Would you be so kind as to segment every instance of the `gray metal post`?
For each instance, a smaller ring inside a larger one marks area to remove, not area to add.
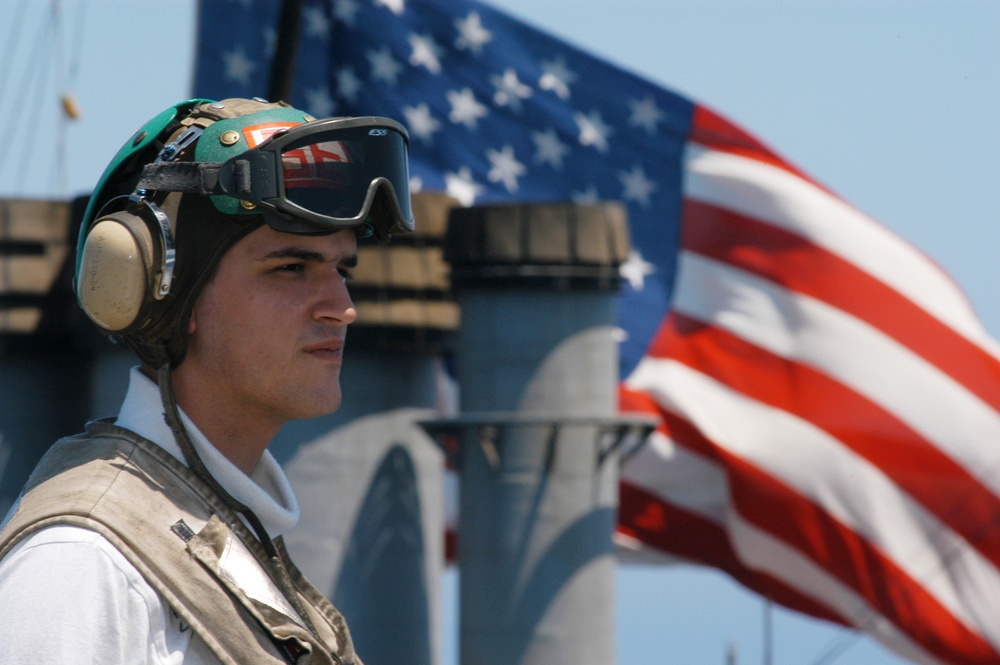
[[[439,441],[457,440],[456,462],[461,482],[458,540],[460,575],[460,649],[462,665],[607,665],[614,662],[614,564],[612,539],[617,503],[617,449],[627,431],[647,429],[647,423],[617,417],[617,349],[614,333],[614,298],[618,285],[618,267],[629,250],[624,215],[619,206],[542,205],[538,206],[495,206],[452,211],[445,250],[452,267],[452,285],[463,316],[456,349],[463,410],[461,417],[422,423]]]

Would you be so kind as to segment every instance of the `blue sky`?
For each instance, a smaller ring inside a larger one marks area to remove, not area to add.
[[[1000,337],[1000,304],[996,300],[995,252],[1000,243],[1000,51],[1000,4],[992,0],[497,0],[491,4],[643,76],[708,105],[755,134],[799,167],[924,251],[955,277],[994,337]],[[0,117],[8,133],[0,159],[0,196],[54,197],[88,192],[119,145],[150,116],[189,94],[193,54],[194,0],[62,0],[61,31],[47,27],[54,2],[0,0]],[[682,566],[673,568],[627,568],[620,571],[617,603],[619,664],[724,663],[731,644],[740,663],[763,663],[763,604],[716,573]],[[862,663],[880,665],[901,662],[872,642],[777,609],[773,614],[773,664]],[[73,91],[82,120],[61,126],[56,99],[61,89]],[[446,629],[445,665],[454,664],[454,626]],[[55,160],[58,139],[64,138],[64,160]],[[455,579],[447,577],[447,594],[453,591]]]

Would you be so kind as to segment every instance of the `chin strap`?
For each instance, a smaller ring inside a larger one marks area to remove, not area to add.
[[[253,511],[234,497],[221,486],[208,470],[199,456],[189,435],[181,420],[173,390],[169,363],[165,363],[158,369],[158,382],[165,420],[184,456],[187,466],[219,496],[227,506],[245,519],[253,530],[268,556],[272,576],[318,643],[323,644],[313,623],[300,600],[281,556],[260,520]]]

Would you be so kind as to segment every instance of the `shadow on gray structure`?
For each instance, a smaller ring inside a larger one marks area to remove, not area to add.
[[[334,604],[354,622],[354,639],[363,646],[366,662],[389,663],[401,653],[410,655],[407,661],[410,665],[431,665],[429,591],[426,576],[426,549],[421,524],[420,496],[415,466],[407,449],[401,445],[393,445],[387,452],[374,474],[355,521],[333,595]],[[413,598],[427,599],[424,604],[412,603]]]
[[[564,528],[557,538],[539,558],[523,586],[524,592],[509,608],[510,616],[518,617],[520,623],[525,626],[538,626],[572,580],[593,565],[602,565],[602,561],[614,555],[610,547],[591,538],[593,532],[606,532],[614,528],[616,517],[616,509],[608,507],[592,510]],[[501,646],[508,651],[497,654],[496,662],[522,663],[537,636],[529,632],[519,632],[513,640]]]
[[[437,662],[440,606],[439,582],[444,560],[443,524],[443,454],[414,423],[435,413],[431,409],[410,408],[379,412],[356,418],[314,440],[300,443],[284,466],[298,498],[302,515],[300,526],[284,536],[295,561],[310,580],[334,602],[348,620],[360,657],[369,665]]]

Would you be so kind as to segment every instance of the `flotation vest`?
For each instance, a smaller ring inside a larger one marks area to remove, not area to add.
[[[275,580],[275,562],[270,561],[265,549],[240,519],[201,479],[160,447],[134,433],[105,421],[89,422],[85,433],[57,441],[41,460],[25,486],[16,514],[0,533],[0,558],[33,532],[57,524],[81,526],[101,534],[118,549],[222,663],[237,665],[275,663],[359,665],[343,616],[315,589],[292,563],[280,538],[273,542],[299,602],[291,603]],[[304,621],[295,606],[309,614]]]

